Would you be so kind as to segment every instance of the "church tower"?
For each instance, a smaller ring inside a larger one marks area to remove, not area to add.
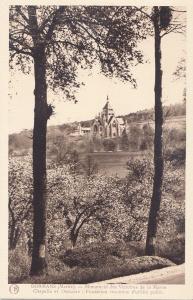
[[[115,138],[119,136],[121,136],[123,129],[124,131],[125,125],[123,119],[119,117],[116,117],[114,111],[109,102],[109,97],[107,96],[106,104],[103,108],[101,113],[95,118],[92,127],[92,132],[94,136],[96,136],[104,138]]]
[[[111,116],[115,116],[114,112],[109,102],[109,98],[107,95],[107,101],[104,107],[103,108],[102,115],[104,119],[105,116],[105,121],[108,123]]]

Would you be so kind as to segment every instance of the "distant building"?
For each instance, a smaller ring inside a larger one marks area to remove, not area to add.
[[[92,125],[92,133],[93,135],[97,135],[106,138],[110,137],[112,138],[121,136],[123,131],[125,128],[125,124],[123,118],[119,117],[116,117],[112,107],[110,105],[108,97],[107,96],[107,101],[102,111],[95,119]]]
[[[74,132],[69,135],[74,136],[78,136],[89,135],[90,137],[91,131],[91,127],[82,127],[81,124],[79,124]]]
[[[92,127],[82,127],[79,123],[79,125],[73,135],[76,136],[81,135],[79,136],[86,135],[92,135],[105,138],[113,138],[121,136],[125,127],[125,123],[122,117],[116,117],[114,112],[109,102],[109,100],[107,96],[107,101],[101,113],[98,114],[95,118],[91,126]]]

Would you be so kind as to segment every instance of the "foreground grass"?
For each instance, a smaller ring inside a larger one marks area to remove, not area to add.
[[[112,243],[108,242],[98,243],[92,243],[88,245],[77,247],[71,250],[66,250],[61,256],[48,256],[49,276],[42,278],[31,278],[28,276],[31,262],[31,258],[19,247],[9,252],[9,283],[80,283],[88,283],[106,280],[113,278],[135,274],[178,264],[184,263],[184,251],[185,247],[184,234],[183,234],[170,241],[159,240],[156,251],[156,256],[152,257],[145,256],[145,243],[141,241],[137,242],[121,243]]]
[[[100,268],[85,268],[75,267],[69,270],[64,271],[59,273],[56,273],[51,271],[50,274],[44,277],[32,277],[34,278],[29,277],[24,279],[20,279],[14,278],[10,278],[9,283],[21,283],[25,284],[42,283],[49,284],[47,283],[58,284],[83,284],[101,281],[122,276],[128,276],[133,274],[137,274],[143,272],[147,272],[156,269],[160,269],[166,267],[176,265],[167,259],[162,258],[155,256],[153,257],[149,256],[141,256],[143,257],[138,257],[130,259],[123,261],[119,261],[119,264],[115,265],[111,265]]]

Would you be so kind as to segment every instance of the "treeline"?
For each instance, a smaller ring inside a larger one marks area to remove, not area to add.
[[[133,122],[143,122],[147,121],[154,120],[154,110],[153,108],[151,109],[146,109],[131,113],[124,115],[120,115],[117,117],[121,117],[124,119],[125,123],[127,123],[129,124]],[[163,106],[163,112],[165,119],[175,117],[181,116],[185,116],[186,112],[186,104],[185,99],[182,103],[178,103],[169,105],[167,106]],[[80,124],[84,127],[88,127],[92,125],[93,119],[91,120],[81,121]]]
[[[124,115],[119,116],[122,117],[126,123],[138,122],[142,122],[152,120],[154,119],[154,112],[153,108],[148,110],[147,109]],[[163,109],[164,116],[166,119],[169,118],[180,116],[185,116],[186,112],[186,106],[185,101],[182,103],[172,104],[168,106],[164,106]]]
[[[132,124],[127,131],[124,131],[121,137],[115,138],[109,138],[103,139],[95,137],[91,138],[87,143],[89,148],[89,152],[102,151],[126,151],[131,152],[131,151],[135,152],[142,151],[153,151],[154,135],[154,130],[147,122],[143,126],[139,126],[139,124]],[[179,151],[181,155],[185,158],[185,154],[186,134],[184,128],[174,128],[164,127],[163,134],[163,150],[165,155],[169,155],[175,150]]]
[[[142,122],[147,121],[154,120],[154,109],[152,108],[153,109],[148,109],[142,110],[124,115],[120,115],[119,117],[122,117],[126,123],[138,122]],[[163,109],[164,116],[166,119],[169,118],[181,116],[185,116],[186,112],[186,104],[185,100],[181,103],[172,104],[168,106],[164,106]],[[80,123],[82,127],[89,127],[91,126],[94,119],[90,120],[82,121]],[[74,124],[76,123],[71,123]]]

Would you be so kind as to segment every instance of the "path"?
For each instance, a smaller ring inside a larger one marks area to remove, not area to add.
[[[185,265],[183,264],[181,265],[175,266],[163,268],[164,269],[155,270],[148,272],[138,274],[127,276],[116,278],[96,283],[97,285],[106,283],[113,284],[118,283],[118,284],[122,283],[133,284],[184,284],[185,282]]]

